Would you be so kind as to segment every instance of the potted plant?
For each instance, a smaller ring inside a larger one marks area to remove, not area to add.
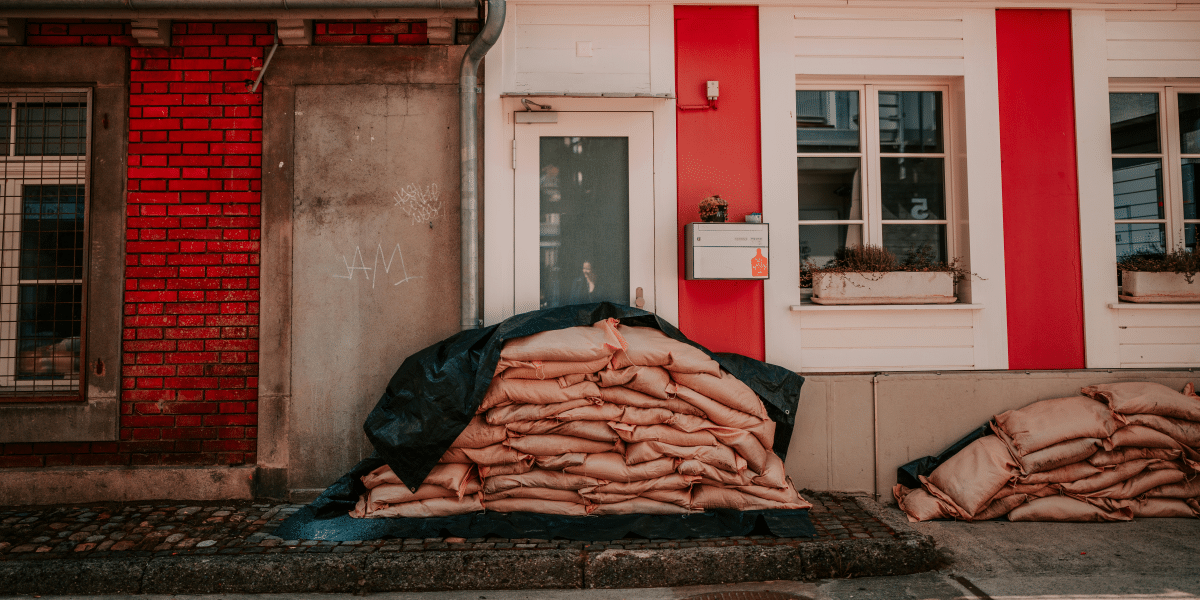
[[[954,287],[958,280],[972,275],[961,263],[961,259],[955,258],[948,262],[935,261],[932,248],[926,245],[911,251],[904,261],[899,261],[893,252],[879,246],[863,245],[840,249],[835,259],[821,267],[808,260],[801,266],[801,287],[812,286],[812,303],[826,305],[871,304],[947,304],[957,302]]]
[[[1172,252],[1145,251],[1127,255],[1118,260],[1118,269],[1121,282],[1120,300],[1139,303],[1200,303],[1200,284],[1195,277],[1200,270],[1200,254],[1182,247]]]

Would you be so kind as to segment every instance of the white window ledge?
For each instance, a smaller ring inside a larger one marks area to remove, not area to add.
[[[1110,309],[1125,310],[1185,310],[1200,311],[1200,303],[1147,303],[1125,302],[1115,302],[1107,304]]]
[[[982,310],[986,305],[961,303],[945,304],[881,304],[859,305],[822,305],[805,302],[800,304],[790,306],[790,311],[810,311],[825,312],[848,311],[873,311],[906,310]],[[1196,307],[1200,308],[1198,303]]]

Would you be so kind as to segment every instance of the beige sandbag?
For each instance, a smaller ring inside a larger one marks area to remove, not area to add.
[[[608,482],[597,487],[594,491],[614,493],[623,493],[639,495],[652,490],[686,490],[699,481],[701,477],[694,475],[685,475],[677,473],[672,473],[659,477],[649,479],[627,482]]]
[[[626,451],[626,462],[631,465],[647,462],[665,456],[688,460],[698,460],[714,466],[721,469],[735,473],[739,471],[736,456],[732,449],[722,445],[690,447],[673,445],[660,442],[648,441],[629,444]]]
[[[786,486],[787,479],[786,470],[782,459],[773,453],[767,453],[763,471],[750,475],[752,484],[766,487],[775,488],[781,488]]]
[[[752,434],[744,430],[724,427],[717,427],[706,431],[713,435],[719,442],[733,449],[737,454],[745,459],[750,469],[757,473],[767,473],[771,468],[773,452],[763,446],[759,440]]]
[[[1126,416],[1129,424],[1134,425],[1143,425],[1163,433],[1184,445],[1195,448],[1200,446],[1200,422],[1179,419],[1150,414],[1132,414]]]
[[[617,422],[611,422],[607,424],[612,432],[628,444],[647,441],[657,441],[679,446],[712,446],[718,443],[716,438],[708,431],[700,431],[693,433],[684,432],[676,428],[666,425],[633,425]]]
[[[1038,498],[1052,495],[1056,495],[1060,492],[1057,487],[1051,484],[1015,484],[1011,486],[1013,494],[1021,494],[1025,495],[1029,498]]]
[[[723,369],[718,377],[707,373],[675,373],[674,378],[677,383],[720,403],[733,410],[762,419],[768,418],[764,404],[754,391],[741,381]]]
[[[627,343],[627,347],[624,351],[616,353],[613,358],[616,368],[626,365],[650,365],[666,367],[673,372],[686,373],[708,373],[717,376],[720,366],[701,350],[690,345],[670,338],[660,330],[644,327],[617,325],[617,331]]]
[[[1028,498],[1025,494],[1012,494],[994,500],[971,519],[973,521],[985,521],[995,519],[1008,514],[1017,507],[1025,503]]]
[[[1104,404],[1083,396],[1075,396],[1038,401],[1019,410],[1008,411],[995,417],[996,423],[1011,439],[1016,455],[1022,456],[1067,440],[1082,438],[1109,438],[1120,425],[1118,416]]]
[[[962,516],[969,519],[986,506],[1001,488],[1015,480],[1018,474],[1018,467],[1003,441],[995,436],[986,436],[976,440],[947,460],[930,474],[928,481],[933,487],[926,488],[930,493],[962,509]]]
[[[600,387],[601,399],[605,402],[626,406],[633,406],[641,408],[665,408],[674,413],[704,417],[704,413],[695,407],[677,398],[671,398],[663,400],[620,386],[613,387]]]
[[[627,465],[624,458],[619,454],[613,453],[589,454],[582,465],[564,468],[564,472],[582,475],[599,480],[615,482],[628,482],[662,477],[671,473],[675,470],[675,459],[669,458],[662,458],[634,465]]]
[[[451,448],[481,448],[502,442],[507,437],[507,430],[502,426],[495,426],[488,424],[482,415],[477,415],[470,421],[468,425],[459,435],[451,445]]]
[[[601,387],[623,387],[660,400],[666,400],[674,395],[676,387],[672,380],[669,372],[660,367],[650,367],[634,366],[621,369],[610,369],[599,373]]]
[[[564,388],[555,380],[506,379],[493,379],[476,412],[483,413],[496,407],[521,404],[556,405],[573,400],[592,398],[599,398],[599,388],[594,382],[586,381]]]
[[[525,361],[512,361],[501,359],[498,364],[496,374],[506,379],[526,379],[551,380],[570,375],[581,375],[594,373],[606,369],[609,364],[609,358],[602,357],[591,361],[581,362],[543,360]]]
[[[621,418],[614,420],[633,425],[654,425],[674,422],[676,417],[675,413],[663,408],[643,408],[628,406],[623,407]]]
[[[536,463],[539,468],[547,470],[562,470],[567,467],[582,465],[586,459],[587,453],[575,452],[556,456],[539,456],[535,458]]]
[[[1081,393],[1107,403],[1112,410],[1125,415],[1138,414],[1151,414],[1193,421],[1200,421],[1200,398],[1175,391],[1161,384],[1150,382],[1121,382],[1109,384],[1095,385],[1082,388]]]
[[[893,488],[893,494],[899,507],[906,515],[910,522],[920,522],[941,519],[955,519],[954,509],[950,504],[930,494],[926,490],[918,488],[914,490],[897,483]]]
[[[1019,477],[1017,482],[1025,484],[1072,482],[1090,477],[1101,473],[1102,469],[1086,461],[1082,461],[1062,466],[1052,470],[1027,475]]]
[[[566,435],[586,439],[605,442],[614,442],[621,438],[605,422],[595,421],[559,421],[555,419],[544,419],[533,421],[522,421],[506,424],[507,431],[522,435],[537,434],[549,434]]]
[[[755,484],[750,478],[751,473],[745,471],[737,473],[728,472],[697,460],[687,460],[681,462],[676,469],[681,475],[701,477],[702,483],[730,486],[742,486]]]
[[[1200,477],[1195,477],[1191,479],[1164,485],[1151,489],[1146,492],[1147,497],[1155,497],[1181,499],[1200,498]]]
[[[613,504],[599,504],[590,506],[589,514],[596,516],[627,514],[652,514],[656,515],[685,514],[691,512],[686,508],[645,498],[635,498],[627,501]]]
[[[516,487],[489,494],[483,494],[482,499],[485,504],[492,501],[510,498],[528,498],[582,504],[586,504],[586,500],[575,490],[560,490],[547,488],[525,487]]]
[[[478,465],[479,474],[482,478],[504,475],[508,475],[526,473],[531,470],[535,458],[531,456],[515,463],[508,463],[496,465]]]
[[[406,503],[389,505],[366,516],[369,518],[388,518],[392,517],[423,518],[450,516],[480,511],[484,508],[479,494],[472,494],[461,499],[455,498],[434,498]]]
[[[460,498],[459,494],[451,490],[431,484],[423,485],[415,492],[411,491],[406,485],[398,484],[383,484],[370,489],[365,495],[366,507],[366,514],[374,512],[389,504],[395,504],[418,501],[433,498]],[[472,493],[479,493],[480,485],[476,483],[472,487],[474,488]]]
[[[1135,518],[1190,518],[1200,516],[1200,511],[1184,500],[1169,498],[1121,499],[1100,498],[1094,498],[1087,501],[1110,511],[1122,508],[1127,508],[1131,510]]]
[[[747,486],[739,486],[734,488],[743,493],[776,502],[806,504],[811,508],[811,504],[804,500],[795,489],[789,478],[783,488],[773,488],[755,485]]]
[[[648,490],[641,496],[653,500],[688,508],[692,506],[692,495],[690,489],[677,489],[673,490]]]
[[[1101,490],[1086,495],[1090,497],[1102,498],[1125,499],[1134,498],[1140,496],[1154,488],[1179,482],[1185,479],[1185,474],[1181,471],[1170,469],[1163,470],[1146,470],[1126,480]]]
[[[743,493],[734,488],[717,487],[706,485],[697,485],[692,488],[692,508],[697,509],[726,508],[744,511],[753,510],[796,509],[808,508],[803,504],[796,502],[778,502]]]
[[[473,465],[457,463],[450,464],[438,464],[434,466],[421,485],[429,484],[452,490],[457,493],[461,490],[471,476]],[[369,490],[384,484],[395,484],[404,485],[388,465],[383,465],[362,477],[363,483]]]
[[[1048,471],[1086,459],[1100,450],[1104,443],[1098,438],[1080,438],[1061,442],[1029,454],[1016,457],[1023,473],[1030,474]],[[1007,437],[1002,431],[997,434],[1003,439]]]
[[[1181,444],[1166,434],[1142,425],[1130,425],[1121,428],[1115,432],[1111,439],[1112,444],[1116,447],[1134,447],[1176,449],[1181,451],[1181,459],[1194,470],[1200,470],[1200,454],[1196,450]]]
[[[527,512],[571,516],[584,516],[588,514],[587,505],[570,502],[540,499],[524,498],[508,498],[485,502],[484,506],[487,510],[504,513],[517,512]]]
[[[357,501],[355,508],[348,513],[351,518],[366,518],[367,513],[366,506],[366,494],[362,494]]]
[[[614,352],[624,349],[626,343],[618,334],[612,319],[597,322],[591,326],[580,326],[546,331],[506,341],[501,350],[501,358],[513,361],[546,361],[587,362],[611,357]]]
[[[720,410],[728,413],[742,415],[736,419],[744,426],[722,424],[712,420],[683,413],[677,413],[675,419],[669,424],[685,432],[693,432],[711,429],[722,426],[747,431],[756,437],[764,448],[772,448],[774,440],[775,422],[771,420],[758,420],[754,417],[733,411],[718,404]],[[680,390],[682,394],[700,397],[694,392],[681,386]],[[716,403],[710,400],[706,402]]]
[[[1093,522],[1129,521],[1134,517],[1131,509],[1125,508],[1109,511],[1085,502],[1066,496],[1055,495],[1031,500],[1013,509],[1008,515],[1009,521]]]
[[[458,448],[450,447],[439,460],[437,464],[474,464],[474,461],[470,457],[466,455],[462,448]]]
[[[616,450],[613,442],[603,442],[563,435],[549,434],[545,435],[533,435],[510,437],[503,444],[521,453],[537,456],[556,456],[568,453],[595,453],[610,452]]]
[[[467,448],[459,449],[462,453],[469,457],[473,463],[480,465],[494,466],[495,465],[515,463],[529,460],[532,456],[527,454],[518,452],[502,444],[497,444],[479,449],[473,449]]]
[[[591,477],[559,471],[553,471],[534,469],[526,473],[491,477],[483,479],[483,493],[492,494],[517,487],[545,488],[576,491],[584,488],[595,487],[601,483],[597,479]]]
[[[749,429],[760,423],[762,419],[750,414],[733,409],[686,386],[680,384],[677,389],[677,397],[701,410],[706,415],[707,419],[718,425],[745,429]]]
[[[586,502],[594,504],[610,504],[629,500],[638,497],[636,494],[623,494],[591,491],[587,490],[582,490],[578,493],[584,498]]]
[[[1134,460],[1145,459],[1153,459],[1169,461],[1178,459],[1181,455],[1181,450],[1177,449],[1130,447],[1118,447],[1111,451],[1099,451],[1087,459],[1088,462],[1098,467],[1110,466]]]
[[[1071,494],[1087,494],[1101,490],[1127,480],[1144,471],[1152,460],[1144,459],[1117,464],[1111,468],[1100,473],[1083,479],[1056,484],[1059,489]]]
[[[599,421],[617,421],[622,420],[625,408],[619,405],[605,403],[600,405],[592,404],[563,411],[557,414],[555,418],[564,421],[578,421],[582,420]]]
[[[502,406],[491,409],[486,413],[486,421],[492,425],[505,425],[516,422],[525,421],[533,421],[552,418],[560,414],[571,410],[593,405],[592,401],[588,399],[579,399],[552,405],[522,404]]]

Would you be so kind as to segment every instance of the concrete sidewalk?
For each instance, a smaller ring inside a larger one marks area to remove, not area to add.
[[[815,504],[810,514],[817,531],[816,539],[794,539],[757,536],[695,540],[620,540],[612,542],[445,538],[331,542],[281,539],[271,534],[299,505],[257,504],[154,504],[0,509],[0,589],[8,593],[65,594],[134,593],[163,594],[351,592],[499,589],[637,588],[779,580],[802,580],[908,574],[935,568],[940,557],[931,538],[911,527],[897,510],[886,510],[864,496],[804,493]]]

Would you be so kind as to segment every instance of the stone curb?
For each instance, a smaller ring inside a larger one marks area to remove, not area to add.
[[[214,555],[188,555],[164,557],[42,560],[13,560],[0,562],[0,588],[10,593],[62,594],[141,593],[150,594],[392,592],[446,590],[616,588],[662,587],[778,580],[793,580],[909,574],[934,569],[941,559],[932,538],[915,530],[894,511],[883,509],[866,497],[852,496],[861,508],[893,529],[896,538],[801,541],[768,545],[632,549],[607,549],[597,552],[573,549],[432,550],[383,554],[325,553]]]

